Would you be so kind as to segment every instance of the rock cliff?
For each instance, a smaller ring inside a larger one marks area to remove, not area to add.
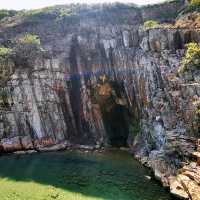
[[[128,144],[138,159],[154,170],[156,176],[167,187],[170,175],[175,175],[177,170],[191,159],[191,154],[195,149],[195,140],[198,136],[199,131],[195,113],[196,108],[193,102],[200,99],[200,74],[198,70],[183,76],[178,76],[178,69],[185,52],[185,44],[192,42],[200,42],[200,35],[198,31],[188,28],[162,27],[147,29],[141,26],[146,20],[155,19],[163,23],[173,23],[175,18],[185,5],[185,1],[173,1],[165,4],[142,7],[137,7],[131,4],[98,5],[90,6],[84,5],[58,6],[35,11],[26,11],[4,19],[0,23],[0,44],[8,47],[14,39],[26,33],[36,34],[40,37],[42,46],[47,51],[46,55],[40,56],[36,59],[36,64],[30,69],[21,67],[17,68],[1,91],[0,127],[1,147],[2,151],[10,151],[26,149],[31,149],[42,146],[51,146],[65,141],[71,144],[91,145],[97,147],[108,145],[115,146],[123,146]]]

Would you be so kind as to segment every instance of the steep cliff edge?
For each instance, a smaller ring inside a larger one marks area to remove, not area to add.
[[[185,27],[161,27],[150,29],[145,29],[141,26],[146,20],[151,19],[157,20],[163,23],[173,23],[176,15],[185,7],[184,1],[173,1],[169,3],[142,8],[122,4],[89,6],[85,5],[60,6],[33,11],[19,13],[12,17],[3,19],[0,23],[0,42],[2,46],[8,47],[12,46],[12,40],[26,33],[37,34],[41,40],[42,47],[46,50],[46,54],[37,58],[36,63],[32,68],[18,67],[9,79],[5,87],[1,87],[0,129],[1,147],[2,151],[10,151],[42,147],[64,142],[75,144],[91,145],[98,148],[105,145],[120,146],[129,145],[137,158],[154,170],[155,176],[167,186],[169,177],[191,159],[191,155],[195,148],[195,140],[198,136],[199,130],[197,126],[194,101],[198,101],[200,97],[200,78],[198,70],[183,76],[178,75],[178,70],[185,52],[185,44],[192,42],[200,43],[200,36],[199,31]]]

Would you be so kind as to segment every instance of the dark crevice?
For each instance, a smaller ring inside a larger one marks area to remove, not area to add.
[[[80,114],[81,112],[81,96],[80,92],[81,84],[80,77],[78,76],[77,77],[76,79],[71,79],[70,90],[70,100],[75,121],[76,126],[79,133],[82,133],[81,118]],[[79,72],[78,68],[77,57],[79,52],[79,46],[78,41],[76,37],[74,37],[73,39],[72,37],[72,42],[69,59],[70,59],[70,74],[73,75],[78,75],[78,73]]]
[[[116,147],[127,146],[127,142],[129,134],[130,115],[129,113],[127,100],[124,95],[124,89],[121,84],[120,84],[116,81],[111,81],[104,77],[103,82],[100,79],[100,83],[99,81],[100,86],[97,90],[97,95],[98,103],[99,103],[106,132],[108,144],[114,147]]]

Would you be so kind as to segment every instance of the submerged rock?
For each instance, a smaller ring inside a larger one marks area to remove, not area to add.
[[[146,179],[151,180],[153,178],[150,176],[145,176]]]

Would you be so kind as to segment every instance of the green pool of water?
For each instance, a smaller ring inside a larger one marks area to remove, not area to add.
[[[54,199],[59,200],[170,200],[174,199],[154,180],[148,180],[145,176],[150,175],[150,172],[139,163],[133,159],[131,155],[126,152],[115,150],[110,150],[103,153],[91,152],[87,153],[75,152],[59,152],[25,155],[16,155],[0,157],[0,200],[50,200]]]

